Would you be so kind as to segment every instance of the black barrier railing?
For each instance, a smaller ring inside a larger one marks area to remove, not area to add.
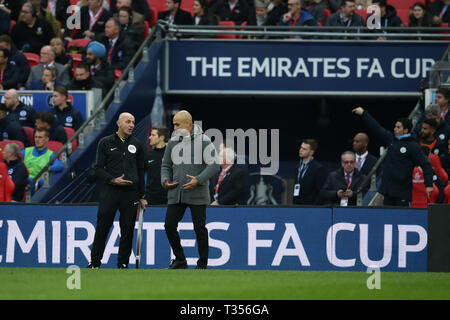
[[[370,29],[366,26],[355,27],[309,26],[243,26],[239,25],[225,26],[221,25],[211,26],[177,25],[169,24],[165,21],[159,20],[159,24],[164,30],[168,38],[185,38],[191,36],[196,38],[203,36],[207,37],[225,35],[234,35],[241,39],[280,39],[289,39],[294,40],[298,39],[311,40],[377,40],[380,38],[386,38],[387,40],[404,41],[431,40],[449,41],[450,37],[450,29],[441,27],[382,27],[378,29]]]
[[[84,148],[84,131],[93,121],[97,121],[96,128],[99,129],[102,124],[105,124],[105,111],[113,99],[117,99],[120,93],[120,86],[123,81],[134,82],[134,69],[141,57],[143,61],[148,61],[147,49],[158,29],[155,24],[155,26],[147,36],[133,57],[128,65],[124,70],[119,78],[92,114],[54,156],[28,184],[26,187],[26,201],[27,203],[31,202],[31,188],[33,188],[38,180],[42,177],[44,178],[44,183],[43,187],[49,188],[49,167],[53,164],[55,160],[61,157],[65,168],[67,167],[67,159],[72,149],[72,142],[77,138],[79,143],[78,148]]]

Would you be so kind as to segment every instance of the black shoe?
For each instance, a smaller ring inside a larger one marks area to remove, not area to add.
[[[207,266],[205,265],[197,265],[195,269],[207,269]]]
[[[99,264],[89,263],[90,264],[86,267],[89,269],[100,269],[100,265]]]
[[[128,265],[126,264],[119,264],[116,266],[120,269],[128,269]]]
[[[173,259],[168,269],[188,269],[187,261],[186,260],[180,261]]]

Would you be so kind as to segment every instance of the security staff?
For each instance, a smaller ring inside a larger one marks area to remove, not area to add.
[[[132,136],[135,125],[135,117],[128,113],[121,113],[117,122],[118,132],[101,139],[98,145],[95,169],[97,178],[104,183],[100,192],[99,204],[96,229],[89,268],[99,268],[104,251],[106,238],[113,223],[117,208],[120,212],[120,231],[121,235],[118,256],[118,268],[127,269],[131,252],[136,216],[138,203],[144,210],[147,205],[144,192],[144,152],[139,140]]]
[[[151,132],[149,139],[150,144],[153,148],[145,153],[145,166],[147,174],[146,191],[146,199],[150,205],[158,205],[167,204],[167,190],[161,186],[161,166],[168,139],[169,139],[169,131],[167,127],[161,126],[153,126]]]
[[[74,129],[76,132],[81,126],[83,121],[82,116],[80,111],[73,107],[69,101],[67,101],[68,96],[68,92],[66,88],[61,86],[56,86],[53,92],[53,102],[54,108],[51,110],[55,118],[55,124]]]

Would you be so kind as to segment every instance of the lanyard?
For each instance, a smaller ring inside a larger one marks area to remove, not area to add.
[[[101,8],[101,10],[99,10],[95,16],[93,14],[91,10],[89,10],[90,17],[90,21],[89,28],[91,30],[93,26],[97,23],[100,17],[104,10],[104,8]]]
[[[298,176],[298,182],[300,182],[303,178],[308,168],[309,164],[309,162],[307,163],[301,163],[303,164],[299,167]]]
[[[445,5],[442,10],[440,14],[440,18],[442,19],[446,12],[449,6],[450,5]]]
[[[2,69],[0,75],[0,83],[3,83],[4,70],[6,69]]]
[[[221,181],[226,175],[231,168],[231,166],[230,166],[220,173],[219,178],[215,187],[215,193],[217,194],[218,192],[219,186],[221,182]]]
[[[352,181],[352,175],[354,174],[349,174],[345,173],[344,176],[347,186],[347,189],[349,189],[351,185]],[[347,179],[347,175],[351,176],[349,177],[351,178]]]

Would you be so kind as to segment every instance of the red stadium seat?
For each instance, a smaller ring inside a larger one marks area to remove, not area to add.
[[[71,47],[80,48],[86,48],[89,43],[92,40],[90,39],[75,39],[70,41],[69,41],[67,45],[67,50],[70,51]]]
[[[27,52],[23,52],[24,55],[28,61],[30,68],[31,68],[36,65],[40,64],[40,56],[38,54]]]
[[[143,22],[145,23],[144,27],[143,36],[144,41],[147,37],[149,32],[150,23],[147,21]]]
[[[8,170],[6,165],[4,162],[0,162],[0,202],[11,202],[13,193],[15,188],[15,185],[8,173]]]
[[[218,34],[217,37],[219,39],[235,39],[236,37],[236,35],[232,34]],[[235,23],[232,21],[220,21],[219,24],[221,26],[235,26]],[[223,29],[227,31],[232,31],[236,29]]]
[[[411,10],[409,9],[398,9],[397,12],[398,17],[399,17],[404,25],[407,26],[409,25],[409,14]]]
[[[27,126],[22,126],[30,142],[30,145],[33,146],[34,146],[34,128]]]
[[[120,69],[115,69],[114,71],[115,77],[115,81],[116,83],[122,74],[122,71]]]
[[[446,204],[450,204],[450,185],[447,185],[444,190],[445,200],[444,198],[444,203]]]
[[[413,171],[413,185],[412,196],[411,207],[420,208],[427,208],[429,203],[435,203],[439,194],[439,190],[433,182],[433,192],[428,200],[425,190],[424,179],[423,174],[417,166]]]
[[[80,1],[78,0],[70,0],[70,4],[73,5],[78,5],[76,4]]]
[[[11,20],[10,23],[10,24],[9,28],[8,33],[11,34],[12,30],[16,24],[16,21],[15,20]]]
[[[23,142],[22,142],[18,140],[2,140],[4,141],[0,141],[0,147],[3,151],[3,148],[7,145],[5,144],[12,143],[16,143],[19,147],[21,150],[25,147],[24,146]]]
[[[393,6],[398,10],[396,11],[403,9],[410,9],[416,2],[420,2],[426,5],[426,1],[424,0],[394,0],[396,1],[391,1],[389,4]]]
[[[68,141],[75,133],[75,130],[72,128],[68,127],[64,127],[65,132],[66,131]],[[77,139],[74,139],[72,142],[72,152],[75,151],[75,150],[77,147],[78,146]]]
[[[322,24],[325,25],[326,25],[326,22],[328,18],[331,14],[331,11],[328,9],[324,9],[324,18]]]
[[[181,9],[182,9],[191,13],[192,16],[193,14],[193,6],[194,0],[183,0],[181,3]]]
[[[82,54],[80,53],[74,53],[68,52],[67,55],[70,55],[72,57],[73,63],[72,74],[75,75],[75,70],[76,66],[82,62]]]
[[[55,153],[59,152],[59,151],[63,146],[62,142],[50,140],[47,143],[47,148],[54,152]]]
[[[147,0],[148,5],[151,10],[152,8],[158,12],[165,11],[166,9],[166,1],[164,0]],[[156,16],[157,18],[157,13]]]
[[[445,184],[447,184],[448,180],[448,176],[447,172],[443,169],[439,156],[433,153],[431,153],[430,156],[430,163],[434,170],[438,176],[442,181]]]
[[[147,22],[149,22],[149,26],[153,26],[157,20],[158,12],[155,8],[151,7],[150,6],[151,15],[151,19]]]

